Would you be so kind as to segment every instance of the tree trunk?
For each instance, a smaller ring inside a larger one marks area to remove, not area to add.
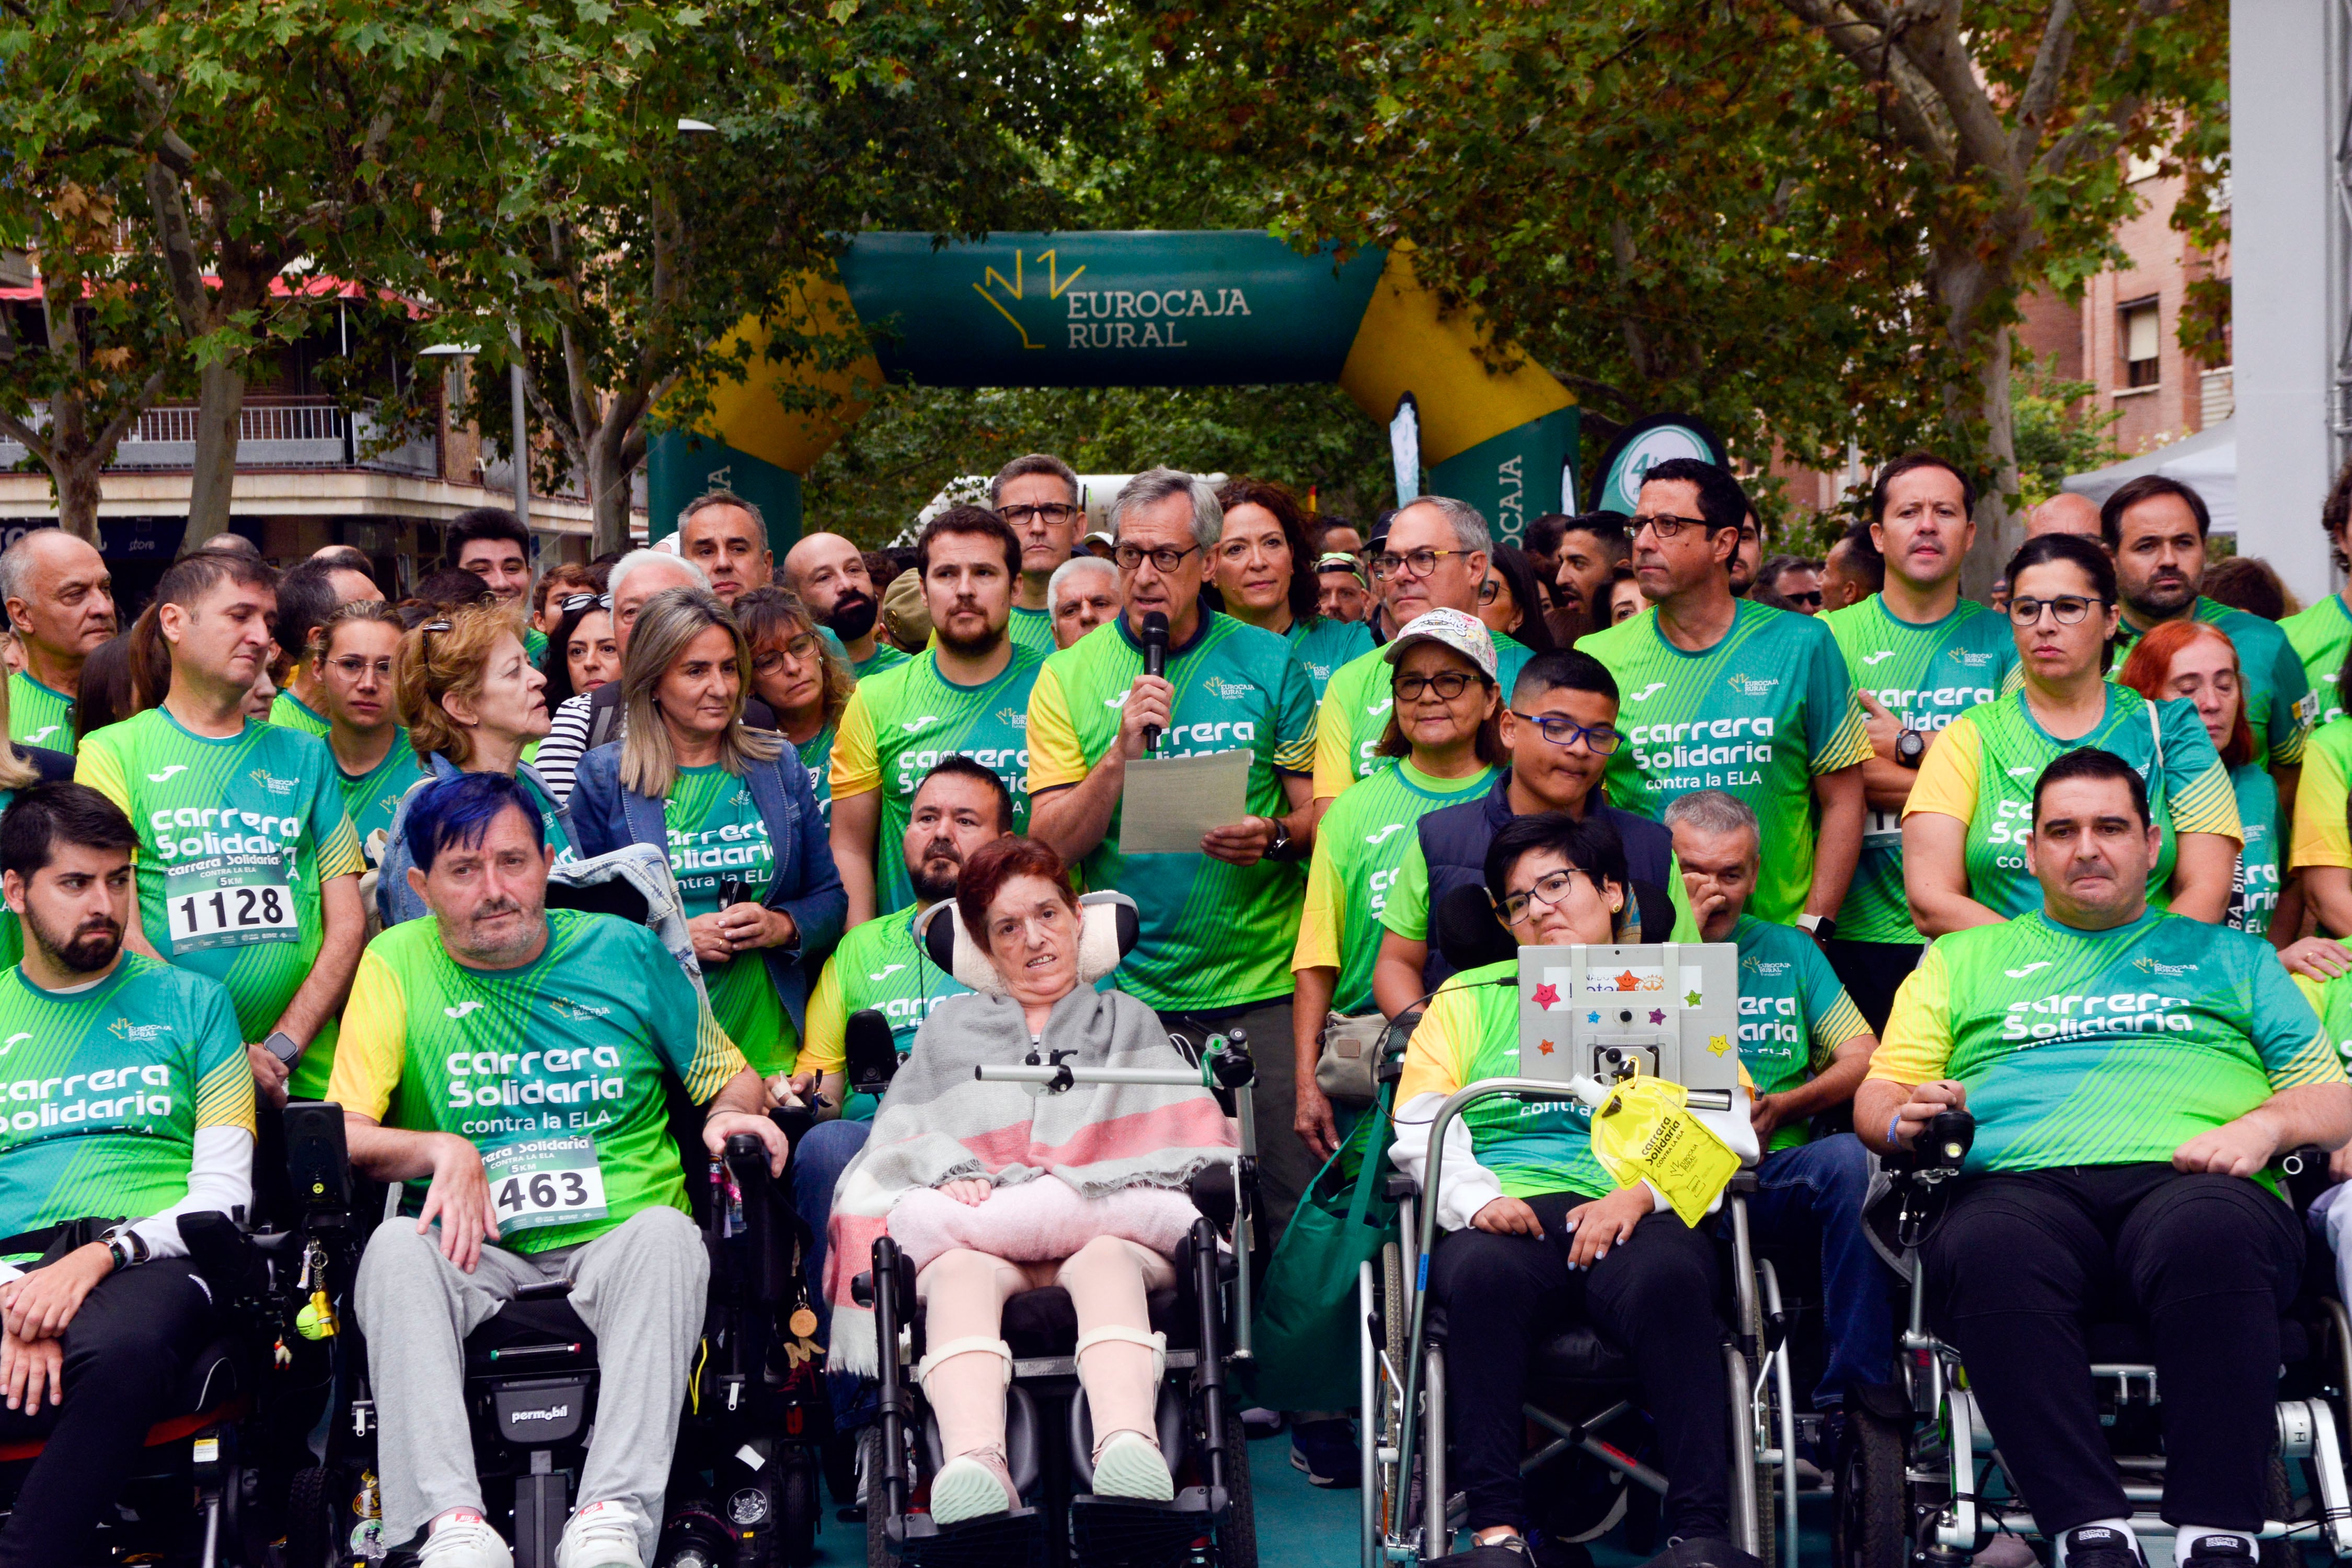
[[[59,504],[58,524],[66,531],[96,546],[100,543],[99,508],[101,497],[100,474],[104,462],[103,455],[87,452],[73,458],[53,462],[50,466]]]
[[[185,538],[189,544],[231,530],[232,497],[237,460],[242,405],[247,385],[241,359],[208,364],[200,373],[195,448]]]
[[[2006,326],[1993,332],[1978,359],[1974,417],[1984,432],[1983,454],[1991,470],[1991,482],[1980,488],[1975,510],[1978,535],[1963,571],[1963,593],[1980,602],[1990,602],[1991,587],[2023,539],[2023,518],[2010,508],[2009,498],[2020,493],[2011,380],[2012,343]]]
[[[595,553],[628,549],[633,467],[625,457],[625,430],[620,427],[618,419],[609,416],[599,424],[588,445],[587,460],[583,471],[592,511],[592,551]]]

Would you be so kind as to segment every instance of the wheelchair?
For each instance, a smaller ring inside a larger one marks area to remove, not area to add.
[[[1948,1200],[1943,1185],[1958,1173],[1974,1138],[1974,1117],[1958,1110],[1936,1116],[1916,1151],[1885,1160],[1893,1193],[1874,1216],[1891,1226],[1910,1273],[1908,1317],[1897,1346],[1897,1384],[1875,1391],[1852,1411],[1835,1475],[1832,1538],[1839,1568],[1958,1568],[1998,1534],[2037,1535],[1955,1352],[1928,1328],[1919,1250]],[[2305,1546],[2317,1544],[2333,1559],[2352,1555],[2352,1495],[2348,1495],[2343,1448],[2347,1390],[2352,1390],[2352,1323],[2342,1302],[2315,1294],[2310,1283],[2334,1278],[2323,1244],[2311,1241],[2320,1255],[2305,1271],[2306,1288],[2282,1322],[2284,1362],[2266,1507],[2257,1548],[2263,1568],[2299,1568]],[[2086,1338],[2103,1417],[2134,1513],[2134,1526],[2160,1540],[2168,1529],[2158,1516],[2163,1472],[2158,1375],[2146,1334],[2135,1321],[2111,1320],[2093,1322]],[[2278,1164],[2299,1210],[2327,1184],[2327,1154],[2303,1148],[2284,1154]]]
[[[1358,1271],[1359,1403],[1366,1426],[1360,1450],[1360,1564],[1371,1568],[1449,1553],[1463,1501],[1447,1483],[1446,1313],[1423,1289],[1437,1228],[1412,1177],[1388,1173],[1383,1194],[1397,1205],[1396,1231]],[[1728,1396],[1726,1412],[1734,1543],[1771,1567],[1796,1568],[1799,1553],[1796,1387],[1788,1313],[1775,1265],[1750,1246],[1745,1198],[1756,1189],[1752,1169],[1735,1174],[1722,1199],[1717,1226],[1729,1289],[1719,1309]],[[1525,1417],[1545,1438],[1519,1462],[1522,1479],[1545,1472],[1554,1510],[1542,1528],[1566,1542],[1593,1541],[1638,1510],[1653,1514],[1670,1480],[1637,1455],[1644,1429],[1633,1360],[1588,1324],[1566,1323],[1532,1349]],[[1517,948],[1493,916],[1482,888],[1455,889],[1433,910],[1433,931],[1456,973],[1517,957]],[[1444,1129],[1469,1105],[1494,1097],[1560,1104],[1575,1098],[1560,1082],[1497,1078],[1465,1085],[1444,1101],[1431,1130],[1433,1185],[1442,1163]],[[1376,1113],[1388,1121],[1408,1039],[1423,1016],[1416,1008],[1396,1017],[1379,1043]],[[1384,1124],[1379,1148],[1392,1142]]]
[[[853,1279],[853,1300],[874,1311],[880,1356],[877,1419],[860,1440],[859,1472],[867,1528],[867,1568],[1257,1568],[1254,1503],[1246,1444],[1227,1363],[1250,1357],[1249,1255],[1255,1221],[1255,1135],[1249,1092],[1255,1071],[1241,1030],[1202,1043],[1176,1042],[1198,1065],[1139,1081],[1137,1069],[1119,1069],[1120,1080],[1208,1086],[1239,1123],[1240,1155],[1233,1168],[1203,1171],[1191,1187],[1199,1218],[1174,1258],[1176,1286],[1148,1296],[1150,1328],[1167,1335],[1166,1371],[1158,1394],[1157,1434],[1177,1487],[1167,1503],[1091,1495],[1094,1434],[1076,1368],[1076,1313],[1059,1286],[1023,1292],[1006,1302],[1002,1332],[1014,1355],[1006,1396],[1006,1458],[1024,1507],[945,1527],[935,1526],[925,1506],[929,1481],[945,1461],[937,1428],[910,1371],[926,1352],[913,1264],[887,1235],[874,1242],[871,1270]],[[849,1076],[861,1092],[881,1093],[898,1065],[887,1026],[877,1015],[848,1021]],[[978,1068],[983,1079],[1027,1082],[1050,1094],[1100,1079],[1033,1050],[1023,1063]],[[1111,905],[1120,957],[1132,950],[1139,933],[1132,903],[1115,894],[1092,894],[1084,903]],[[923,934],[935,963],[955,973],[956,920],[933,920]]]

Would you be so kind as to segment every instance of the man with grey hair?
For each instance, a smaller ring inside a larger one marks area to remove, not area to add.
[[[558,805],[567,802],[579,760],[587,752],[619,737],[625,710],[618,679],[560,703],[552,716],[550,732],[541,742],[534,763]],[[709,590],[711,585],[698,564],[665,552],[646,548],[631,551],[614,564],[607,580],[615,643],[625,658],[631,628],[647,599],[663,590],[684,586]],[[746,701],[745,723],[774,729],[772,714],[755,698]]]
[[[1294,1131],[1290,957],[1304,893],[1303,866],[1311,845],[1314,701],[1307,675],[1285,638],[1201,606],[1208,550],[1221,535],[1223,516],[1209,484],[1188,473],[1158,468],[1134,476],[1109,510],[1125,614],[1046,659],[1032,688],[1027,718],[1032,833],[1081,868],[1087,887],[1124,892],[1138,904],[1142,940],[1120,970],[1121,987],[1155,1007],[1166,1027],[1198,1043],[1239,1025],[1256,1058],[1259,1124],[1269,1131],[1261,1154],[1272,1236],[1277,1236],[1318,1166]],[[1122,801],[1131,764],[1240,751],[1248,756],[1244,808],[1241,820],[1209,830],[1194,851],[1128,855],[1121,850]],[[1169,632],[1163,675],[1149,676],[1140,637],[1147,616],[1165,616]]]
[[[1055,648],[1066,648],[1097,626],[1116,618],[1122,609],[1118,569],[1109,559],[1076,555],[1055,569],[1049,582],[1046,597],[1051,615]]]
[[[1763,921],[1745,912],[1757,882],[1761,849],[1758,817],[1748,805],[1723,790],[1703,789],[1679,795],[1664,808],[1664,818],[1704,941],[1736,942],[1739,955],[1738,1059],[1753,1082],[1751,1118],[1764,1156],[1748,1215],[1759,1239],[1808,1240],[1819,1245],[1831,1358],[1811,1396],[1815,1409],[1830,1415],[1813,1458],[1825,1468],[1836,1452],[1843,1409],[1856,1387],[1892,1382],[1891,1273],[1870,1244],[1861,1218],[1875,1162],[1851,1131],[1812,1137],[1810,1119],[1846,1109],[1867,1071],[1877,1040],[1817,944],[1796,927]]]
[[[117,624],[110,574],[97,548],[58,527],[32,529],[0,555],[0,598],[25,656],[25,668],[8,677],[8,726],[10,742],[67,752],[75,751],[75,713],[82,668],[89,655],[114,636]]]
[[[1475,617],[1493,548],[1489,526],[1475,506],[1448,497],[1424,496],[1396,511],[1372,563],[1391,626],[1402,626],[1433,609],[1450,608]],[[1349,786],[1389,763],[1376,752],[1388,723],[1392,700],[1385,648],[1374,647],[1336,669],[1325,688],[1318,720],[1312,786],[1318,813]],[[1504,634],[1494,633],[1499,689],[1510,691],[1532,651]]]
[[[1044,655],[1056,651],[1051,586],[1053,574],[1070,559],[1084,513],[1079,483],[1075,471],[1062,458],[1047,453],[1029,453],[1008,463],[990,482],[990,506],[1013,528],[1022,542],[1023,558],[1011,623],[1013,642]]]
[[[712,592],[731,608],[741,593],[770,584],[774,563],[763,516],[754,503],[724,489],[713,489],[691,500],[678,514],[677,532],[679,557],[702,568]]]

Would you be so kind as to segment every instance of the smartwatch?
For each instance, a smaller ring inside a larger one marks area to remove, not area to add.
[[[1927,748],[1927,741],[1923,732],[1906,728],[1899,733],[1895,745],[1896,762],[1905,768],[1916,770],[1920,766]]]
[[[1264,855],[1266,859],[1286,860],[1291,858],[1293,839],[1286,820],[1280,817],[1268,817],[1273,826],[1273,837]]]
[[[1807,931],[1818,942],[1825,942],[1834,939],[1835,931],[1835,920],[1832,917],[1826,917],[1802,912],[1796,919],[1797,925]]]
[[[119,1272],[147,1261],[151,1255],[146,1239],[126,1225],[114,1227],[104,1233],[101,1239],[111,1257],[114,1269]]]
[[[291,1036],[281,1030],[272,1032],[262,1043],[263,1048],[289,1068],[296,1065],[303,1049]]]

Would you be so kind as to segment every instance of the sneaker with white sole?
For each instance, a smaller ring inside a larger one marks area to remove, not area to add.
[[[934,1523],[942,1527],[1009,1511],[1016,1503],[1002,1456],[992,1453],[982,1455],[966,1454],[949,1460],[933,1478],[929,1497],[929,1510]]]
[[[513,1568],[513,1556],[508,1544],[479,1513],[469,1509],[450,1511],[433,1525],[417,1554],[418,1568]]]
[[[604,1500],[582,1505],[565,1527],[555,1552],[556,1568],[646,1568],[640,1548],[641,1516],[626,1503],[616,1500]]]
[[[1094,1493],[1098,1497],[1113,1497],[1158,1501],[1170,1501],[1173,1496],[1172,1478],[1165,1459],[1157,1445],[1139,1432],[1122,1429],[1110,1434],[1095,1458]]]

